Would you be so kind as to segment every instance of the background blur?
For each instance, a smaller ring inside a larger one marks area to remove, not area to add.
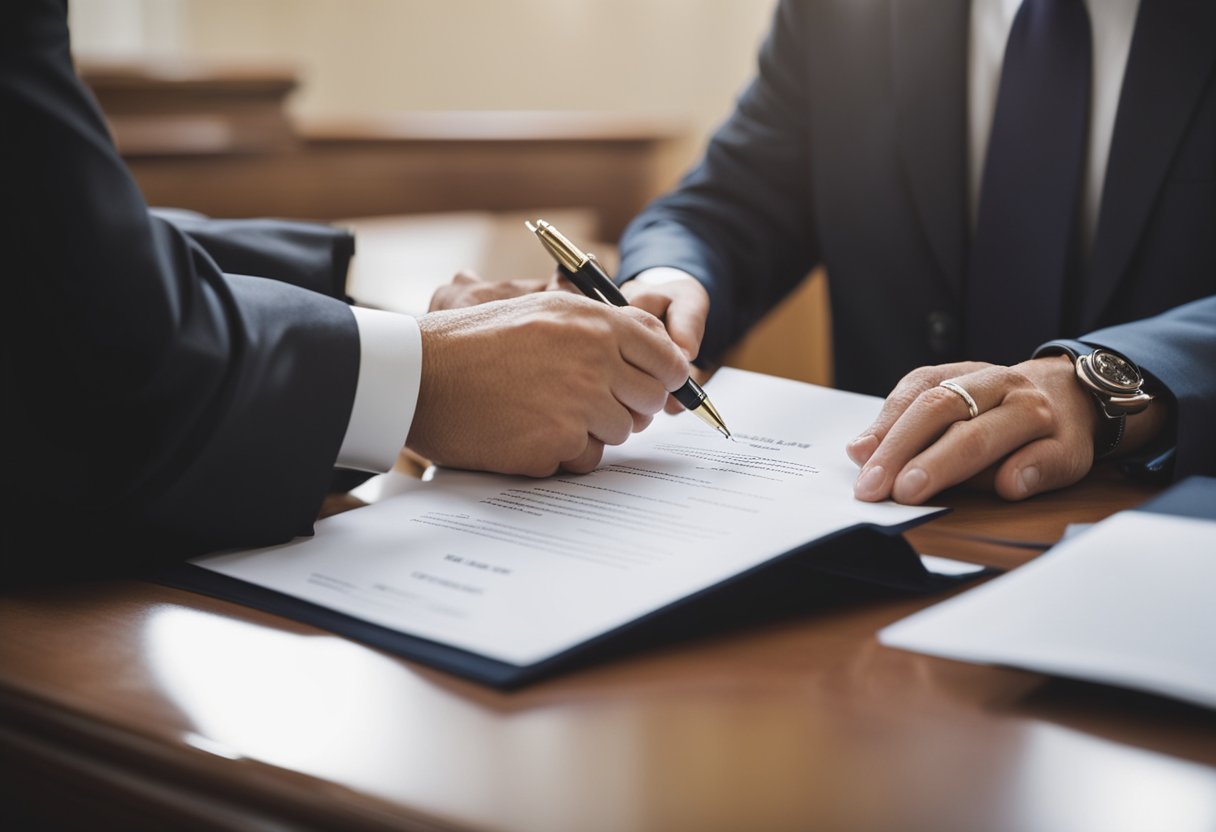
[[[351,0],[71,0],[70,15],[76,54],[84,58],[154,60],[162,65],[177,60],[295,67],[302,83],[287,103],[292,114],[305,117],[353,117],[410,111],[543,110],[669,115],[683,120],[687,134],[666,175],[694,160],[700,139],[724,116],[754,70],[756,52],[772,16],[772,0]]]
[[[610,263],[622,224],[696,160],[706,139],[754,72],[756,52],[770,22],[773,0],[119,0],[72,0],[70,12],[75,58],[111,121],[119,146],[150,201],[226,216],[274,215],[350,223],[361,237],[351,293],[364,303],[421,312],[431,291],[457,268],[469,268],[494,280],[550,268],[521,225],[521,217],[543,215]],[[769,372],[827,382],[822,330],[793,365],[785,348],[759,360]],[[754,367],[745,347],[737,364]]]

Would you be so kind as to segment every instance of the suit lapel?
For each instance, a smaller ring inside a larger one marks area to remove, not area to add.
[[[968,0],[895,0],[892,4],[892,47],[899,151],[919,219],[943,274],[956,293],[961,293],[965,268],[966,224],[966,99]]]
[[[1142,0],[1124,79],[1112,141],[1095,242],[1082,309],[1082,328],[1094,327],[1124,273],[1137,246],[1176,149],[1211,74],[1216,53],[1216,4],[1211,0]]]

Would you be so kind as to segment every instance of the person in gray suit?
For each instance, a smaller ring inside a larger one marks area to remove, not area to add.
[[[1129,473],[1166,478],[1216,471],[1216,4],[1181,0],[782,0],[759,56],[759,70],[691,173],[634,219],[622,238],[619,280],[631,302],[659,315],[685,353],[710,366],[814,267],[826,266],[830,290],[836,384],[887,398],[881,413],[846,449],[860,469],[854,492],[859,499],[919,503],[958,483],[978,484],[1014,500],[1074,483],[1100,458],[1117,457]]]

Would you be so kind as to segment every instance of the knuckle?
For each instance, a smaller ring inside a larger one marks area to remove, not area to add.
[[[932,413],[954,416],[961,410],[966,410],[966,404],[958,394],[940,386],[934,385],[920,392],[915,400]]]
[[[896,389],[906,387],[921,391],[933,389],[940,379],[941,371],[937,366],[922,366],[911,371],[902,378]]]
[[[984,432],[975,429],[973,424],[966,422],[955,422],[946,431],[943,437],[948,437],[951,444],[960,458],[976,461],[986,460],[990,452],[989,436]]]
[[[1041,434],[1054,433],[1056,426],[1056,412],[1049,397],[1041,390],[1031,387],[1017,388],[1006,395],[1004,404],[1016,407],[1024,424]]]
[[[666,384],[661,385],[667,390],[673,391],[679,389],[689,379],[689,371],[687,362],[682,353],[673,347],[667,374]]]
[[[648,384],[643,405],[648,414],[656,413],[664,408],[668,401],[669,397],[669,393],[666,386],[656,381],[654,383]],[[647,415],[647,420],[649,423],[649,415]]]
[[[568,430],[557,436],[552,445],[552,454],[563,460],[573,459],[579,456],[586,450],[589,437],[584,431]]]
[[[665,333],[665,329],[661,321],[652,312],[638,306],[622,307],[622,312],[630,318],[636,321],[648,330],[658,333]]]

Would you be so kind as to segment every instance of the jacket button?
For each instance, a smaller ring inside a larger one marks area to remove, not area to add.
[[[959,329],[958,324],[954,316],[944,311],[933,311],[927,316],[926,321],[929,348],[935,355],[943,357],[957,353],[960,347],[959,340]]]

